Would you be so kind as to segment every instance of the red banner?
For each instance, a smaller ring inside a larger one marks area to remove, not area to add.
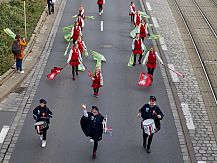
[[[147,74],[143,72],[141,72],[139,77],[138,84],[136,85],[141,86],[146,86],[147,87],[152,85],[153,78],[151,74]]]
[[[51,71],[52,72],[48,74],[47,77],[51,80],[52,80],[60,73],[63,68],[54,67]]]

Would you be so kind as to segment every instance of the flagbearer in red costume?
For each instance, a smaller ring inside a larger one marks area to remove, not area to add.
[[[78,48],[80,51],[81,55],[81,57],[83,53],[85,52],[83,51],[87,49],[85,44],[83,40],[82,41],[82,37],[83,36],[79,35],[77,40],[76,43],[77,45],[78,43]]]
[[[147,64],[146,65],[146,66],[148,69],[148,74],[151,74],[153,76],[154,71],[157,65],[156,62],[157,58],[162,65],[163,65],[163,61],[162,60],[159,56],[157,52],[155,51],[153,47],[152,46],[148,52],[147,52],[143,62],[143,65]]]
[[[103,79],[100,69],[100,67],[96,67],[95,72],[93,77],[92,75],[92,80],[93,82],[91,87],[93,87],[94,95],[94,96],[98,97],[99,88],[102,87],[103,83]]]
[[[136,11],[135,17],[134,18],[134,22],[135,26],[139,26],[141,22],[142,19],[139,11]]]
[[[103,5],[105,4],[105,0],[97,0],[97,2],[99,10],[99,15],[102,15],[103,11]]]
[[[73,24],[75,25],[72,27],[71,35],[71,39],[73,39],[73,44],[74,42],[74,45],[77,40],[79,35],[82,35],[81,29],[78,22],[77,21]]]
[[[81,29],[81,32],[84,26],[84,21],[82,17],[80,16],[82,15],[78,15],[77,19],[76,20],[78,23]]]
[[[136,7],[133,1],[131,1],[130,9],[129,14],[131,17],[131,22],[134,22],[134,18],[136,11]]]
[[[146,38],[148,34],[147,26],[146,25],[145,20],[142,19],[140,24],[139,27],[138,33],[140,33],[140,37],[142,40],[143,42],[145,37]]]
[[[82,19],[85,19],[84,11],[85,12],[83,5],[81,3],[78,13],[78,15],[81,15]]]
[[[138,59],[139,64],[141,64],[142,54],[144,51],[145,47],[140,37],[140,34],[138,33],[137,32],[136,37],[137,38],[133,39],[132,45],[132,49],[134,56],[134,61],[133,66],[135,66],[136,62],[136,55],[139,55],[139,61]]]
[[[79,60],[81,60],[81,56],[80,51],[78,48],[78,44],[74,44],[72,48],[72,51],[69,55],[67,62],[68,63],[72,66],[72,74],[73,78],[71,79],[75,80],[75,71],[77,76],[78,74],[78,65],[80,64]]]

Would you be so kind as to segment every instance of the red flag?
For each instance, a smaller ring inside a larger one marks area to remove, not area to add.
[[[48,74],[47,77],[51,80],[52,80],[60,73],[63,68],[54,67],[51,71],[52,72]]]
[[[147,74],[143,72],[141,72],[139,77],[138,84],[136,85],[141,86],[146,86],[147,87],[152,85],[153,78],[151,74]]]

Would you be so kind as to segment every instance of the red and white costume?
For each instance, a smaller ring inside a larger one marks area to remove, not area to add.
[[[79,48],[81,55],[83,53],[86,48],[86,46],[83,40],[81,39],[82,40],[77,40],[76,43],[78,44],[78,48]]]
[[[73,46],[71,53],[69,55],[67,62],[68,63],[72,66],[78,66],[80,64],[81,56],[80,50],[77,48],[76,50]]]
[[[98,4],[102,5],[105,4],[105,0],[98,0],[97,3]]]
[[[136,9],[136,7],[134,3],[130,5],[129,14],[130,15],[135,15]]]
[[[95,74],[92,78],[92,80],[93,82],[91,87],[95,88],[99,88],[102,87],[103,83],[103,78],[101,72],[100,71],[96,73]]]
[[[82,19],[85,19],[84,10],[84,8],[80,8],[78,12],[78,15],[81,15]]]
[[[137,54],[142,55],[142,54],[144,50],[144,45],[142,40],[140,39],[142,38],[137,39],[136,37],[134,40],[133,38],[132,47],[133,54]]]
[[[139,34],[140,32],[140,37],[143,38],[147,37],[148,32],[146,24],[142,24],[142,22],[139,26],[138,31]]]
[[[80,26],[73,26],[71,33],[71,38],[72,36],[73,40],[77,40],[78,36],[81,35],[82,35],[81,29]]]
[[[138,26],[140,25],[142,18],[141,20],[141,15],[138,13],[136,13],[134,19],[134,23],[137,27]]]
[[[157,52],[154,51],[150,52],[152,51],[148,51],[146,54],[145,59],[144,57],[143,65],[145,65],[145,63],[148,68],[153,68],[151,69],[156,68],[157,64],[156,63],[157,58],[162,65],[163,63],[163,62],[161,58],[159,56]]]
[[[84,21],[82,17],[81,18],[77,18],[76,20],[81,28],[85,27],[84,26]]]

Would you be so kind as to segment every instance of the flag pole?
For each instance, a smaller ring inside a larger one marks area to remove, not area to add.
[[[25,34],[25,38],[27,38],[27,33],[26,20],[26,7],[25,0],[23,1],[24,3],[23,2],[24,6],[24,20]]]

